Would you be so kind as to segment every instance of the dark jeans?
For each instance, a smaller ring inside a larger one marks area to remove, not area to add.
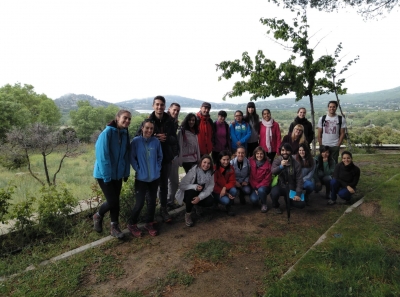
[[[119,198],[122,186],[122,180],[112,180],[106,184],[103,179],[97,179],[99,185],[107,201],[100,206],[99,213],[102,218],[110,210],[110,216],[111,222],[119,222],[120,202],[120,198]]]
[[[252,143],[248,143],[247,146],[248,144],[247,149],[247,156],[248,158],[253,156],[254,149],[258,146],[259,146],[259,143],[258,142],[254,142]]]
[[[191,212],[194,205],[200,206],[203,207],[209,207],[213,206],[214,202],[214,198],[211,195],[205,198],[198,203],[197,204],[193,204],[191,203],[193,199],[193,198],[198,196],[200,192],[192,189],[190,190],[186,190],[184,193],[184,201],[186,205],[186,212],[189,213]]]
[[[267,156],[270,160],[271,165],[275,157],[276,153],[277,152],[267,152]]]
[[[185,173],[189,173],[188,172],[193,166],[197,164],[197,162],[183,162],[182,165],[183,169],[184,167]]]
[[[162,163],[161,172],[160,170],[159,187],[159,197],[162,208],[167,206],[168,190],[168,181],[171,170],[172,163],[170,162],[168,163]]]
[[[332,179],[330,182],[331,188],[331,192],[330,199],[334,201],[336,201],[337,197],[337,195],[344,200],[349,201],[351,200],[352,194],[347,190],[349,189],[341,187],[341,184],[336,179],[332,178]],[[355,186],[353,189],[356,190]]]
[[[278,201],[280,196],[282,196],[285,198],[285,202],[286,204],[288,194],[286,188],[283,188],[278,185],[273,187],[272,188],[271,193],[271,197],[272,203],[274,208],[279,208],[280,205]],[[289,199],[290,201],[290,205],[294,207],[299,208],[301,209],[305,207],[306,204],[305,201],[294,201],[293,199]]]
[[[315,190],[317,192],[321,191],[322,190],[322,186],[325,185],[326,191],[325,196],[328,200],[329,199],[330,193],[330,182],[332,178],[330,175],[326,175],[328,176],[319,176],[319,179],[320,185],[316,185]]]
[[[151,182],[146,182],[135,179],[135,204],[131,212],[131,215],[129,219],[129,224],[137,224],[139,216],[141,211],[144,206],[145,200],[147,203],[147,214],[145,220],[146,224],[154,221],[154,217],[156,204],[157,191],[159,182],[159,180],[157,179]],[[148,195],[145,195],[147,191]]]

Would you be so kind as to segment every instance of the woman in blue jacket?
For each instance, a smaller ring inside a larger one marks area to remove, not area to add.
[[[131,121],[131,113],[126,110],[120,110],[117,114],[115,119],[111,121],[101,133],[96,141],[95,148],[96,160],[94,166],[93,176],[98,181],[99,185],[103,192],[106,200],[100,207],[98,212],[93,215],[94,229],[98,232],[102,232],[102,223],[104,215],[109,211],[111,222],[111,235],[122,240],[124,236],[119,227],[120,195],[122,184],[122,180],[127,181],[130,174],[129,157],[129,149],[130,151],[128,127]]]
[[[232,152],[235,152],[238,147],[243,146],[246,150],[247,148],[247,142],[251,135],[251,128],[249,124],[243,120],[243,115],[242,111],[238,110],[234,114],[235,120],[230,126],[231,144],[232,142],[231,148],[232,146]]]
[[[132,140],[131,145],[130,163],[136,172],[135,179],[135,195],[136,201],[131,213],[127,226],[129,230],[134,237],[142,237],[142,231],[138,228],[137,224],[140,213],[146,200],[147,204],[147,214],[144,228],[148,231],[151,236],[156,236],[158,233],[153,225],[156,203],[157,193],[160,175],[161,166],[163,155],[160,141],[154,136],[154,122],[147,118],[142,125],[142,135],[136,137]],[[148,192],[148,199],[146,199],[146,192]]]

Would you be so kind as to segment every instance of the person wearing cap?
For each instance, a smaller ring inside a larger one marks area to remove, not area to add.
[[[259,138],[260,120],[259,116],[256,111],[256,107],[254,103],[255,102],[249,102],[247,105],[246,112],[244,117],[243,120],[249,124],[251,129],[251,135],[249,139],[247,141],[247,156],[248,158],[253,156],[254,149],[259,146]]]
[[[332,179],[330,182],[331,189],[330,198],[327,204],[332,205],[336,203],[337,195],[341,198],[349,202],[351,199],[353,193],[354,195],[360,176],[360,169],[353,163],[352,158],[352,153],[348,151],[341,152],[342,162],[338,163],[335,168]]]
[[[199,132],[198,136],[199,146],[201,156],[205,154],[209,154],[212,152],[213,146],[212,142],[213,128],[212,129],[213,123],[210,117],[209,113],[211,109],[211,104],[207,102],[203,102],[199,112],[197,114],[197,118],[199,122]]]
[[[213,124],[213,129],[212,142],[213,146],[212,153],[213,164],[217,164],[219,157],[219,153],[222,151],[227,150],[231,151],[230,131],[229,126],[225,120],[228,114],[223,110],[218,111],[218,118]]]

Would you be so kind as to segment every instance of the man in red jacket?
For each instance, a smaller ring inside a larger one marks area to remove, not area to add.
[[[199,112],[197,114],[197,118],[199,122],[199,131],[198,138],[200,153],[201,156],[205,154],[210,154],[212,151],[212,138],[213,128],[212,130],[213,123],[210,117],[209,113],[211,109],[211,104],[207,102],[203,102]]]

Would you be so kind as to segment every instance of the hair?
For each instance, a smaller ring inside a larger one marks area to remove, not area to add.
[[[320,154],[318,156],[318,168],[316,169],[323,171],[323,160],[322,153],[326,152],[327,151],[329,152],[328,163],[330,167],[334,165],[335,163],[335,162],[331,156],[330,151],[330,150],[329,146],[327,146],[321,145],[319,149]]]
[[[241,145],[237,147],[235,152],[239,151],[237,150],[240,149],[244,149],[245,153],[246,156],[246,148],[243,146]]]
[[[257,114],[255,105],[253,102],[249,102],[247,105],[246,109],[246,113],[243,119],[245,121],[248,123],[250,123],[250,121],[252,121],[254,126],[253,128],[257,131],[259,131],[259,121],[260,123],[259,115]],[[252,114],[251,115],[248,111],[249,105],[252,105],[249,107],[254,107],[254,113]]]
[[[305,157],[303,162],[303,160],[299,153],[297,153],[296,158],[296,160],[300,163],[302,168],[304,167],[309,168],[313,166],[314,162],[314,160],[311,154],[308,144],[303,143],[299,145],[299,149],[302,148],[303,148],[305,152]]]
[[[301,129],[302,131],[302,133],[299,140],[299,144],[305,143],[306,141],[304,130],[304,126],[300,124],[297,124],[293,129],[291,136],[292,141],[296,140],[295,139],[295,129]]]
[[[221,109],[218,113],[218,115],[223,117],[226,118],[227,116],[227,115],[226,111],[222,110]]]
[[[285,142],[285,143],[282,142],[279,148],[279,155],[282,149],[285,149],[286,151],[290,151],[292,154],[293,150],[292,146],[288,143]]]
[[[268,111],[271,115],[271,113],[270,109],[265,108],[265,109],[262,110],[262,114],[265,112],[263,111]]]
[[[197,166],[200,168],[201,164],[204,159],[209,159],[210,161],[210,169],[208,170],[213,170],[213,162],[211,156],[207,154],[206,154],[202,155],[202,156],[198,162]]]
[[[115,120],[117,120],[121,115],[125,113],[129,113],[131,115],[132,113],[128,110],[122,109],[118,111],[115,116]]]
[[[304,107],[300,107],[297,111],[298,114],[300,110],[304,109],[306,112],[306,108]]]
[[[338,102],[336,101],[329,101],[327,106],[328,108],[330,104],[335,104],[336,107],[338,107]]]
[[[196,115],[194,113],[190,113],[186,115],[186,116],[182,122],[181,126],[183,130],[191,130],[191,129],[188,122],[193,116],[195,119],[195,123],[193,127],[194,133],[195,135],[199,134],[199,124]]]
[[[219,153],[216,166],[218,170],[221,166],[221,164],[220,160],[225,156],[229,156],[230,159],[232,155],[230,151],[228,150],[224,150]],[[228,166],[229,168],[229,165]]]
[[[256,159],[256,153],[260,151],[263,152],[264,155],[263,160],[267,160],[267,154],[264,149],[260,146],[259,146],[255,148],[253,152],[253,157],[255,161]]]
[[[171,103],[169,107],[171,108],[171,107],[175,106],[179,108],[181,108],[180,104],[175,102]]]
[[[149,119],[145,119],[142,123],[142,127],[141,125],[142,129],[146,123],[149,123],[153,124],[154,127],[154,121],[153,120],[148,118]]]
[[[353,158],[352,155],[353,154],[349,151],[343,151],[341,154],[342,159],[344,154],[345,156],[345,154],[349,155],[351,159]]]
[[[240,113],[243,117],[243,112],[241,110],[237,110],[234,112],[234,116],[236,113]]]
[[[159,95],[157,96],[153,99],[153,106],[156,100],[161,100],[165,105],[166,101],[165,98],[162,96]]]

